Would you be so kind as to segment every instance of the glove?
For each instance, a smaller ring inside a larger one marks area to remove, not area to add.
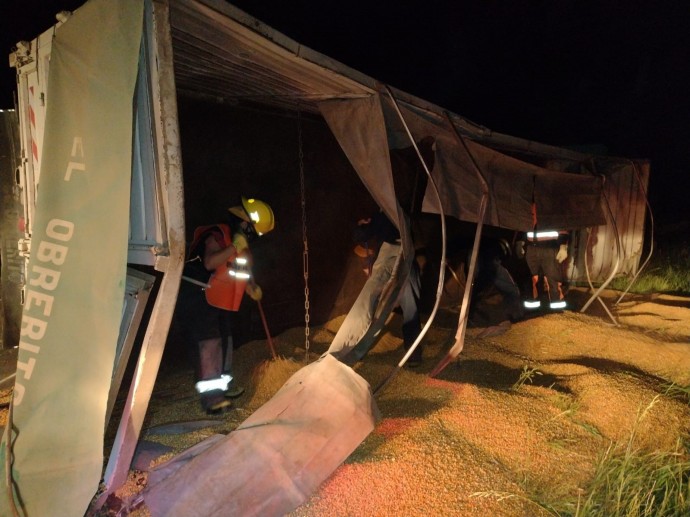
[[[249,296],[255,301],[259,302],[262,298],[262,290],[259,285],[253,284],[247,284],[246,291]]]
[[[556,259],[558,263],[562,263],[563,262],[567,259],[568,255],[568,249],[567,244],[561,244],[559,249],[556,255]]]
[[[517,241],[515,244],[515,256],[521,259],[524,258],[526,253],[525,250],[525,242],[523,241]]]
[[[233,245],[238,253],[240,253],[244,250],[248,249],[248,242],[246,237],[242,233],[238,232],[233,238]]]

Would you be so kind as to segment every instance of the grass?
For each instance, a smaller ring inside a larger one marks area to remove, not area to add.
[[[560,410],[559,414],[552,418],[553,419],[564,417],[573,417],[580,408],[580,404],[574,397],[562,393],[556,392],[555,396],[553,397],[551,401],[554,406]]]
[[[642,271],[637,279],[628,292],[641,294],[652,293],[669,293],[690,294],[690,251],[687,245],[681,244],[662,249],[654,254],[646,268]],[[609,285],[612,289],[625,290],[632,279],[628,277],[617,277]]]
[[[687,448],[680,440],[674,451],[655,451],[647,452],[636,450],[632,438],[629,443],[611,445],[602,456],[598,464],[595,476],[586,492],[586,496],[579,501],[574,516],[579,517],[683,517],[690,514],[690,459]]]
[[[690,386],[683,386],[673,383],[669,383],[665,388],[664,394],[671,398],[676,399],[682,401],[690,406]]]
[[[533,367],[529,367],[528,365],[524,365],[522,369],[521,373],[518,379],[512,386],[512,390],[517,390],[526,383],[528,382],[531,384],[534,380],[535,376],[542,375],[542,372]]]
[[[682,517],[690,514],[690,454],[686,443],[679,439],[674,450],[668,451],[649,451],[638,448],[635,443],[636,432],[640,423],[648,415],[659,400],[661,395],[657,395],[638,415],[627,442],[612,443],[604,452],[597,463],[595,473],[589,485],[578,500],[575,512],[563,514],[578,517]]]
[[[542,510],[544,514],[560,517],[687,517],[690,513],[690,442],[679,438],[674,449],[669,451],[643,450],[636,446],[636,433],[640,423],[651,411],[662,395],[657,395],[638,415],[628,440],[611,443],[601,455],[596,465],[593,477],[584,489],[578,489],[578,495],[566,495],[567,487],[555,486],[549,488],[550,496],[545,497],[544,487],[532,486],[527,478],[520,483],[525,492],[521,495],[497,491],[477,492],[474,497],[490,497],[498,500],[517,499]],[[688,395],[684,387],[675,392],[673,384],[663,396]],[[525,380],[530,379],[530,370],[525,366]]]
[[[592,435],[595,436],[601,436],[601,434],[597,428],[597,427],[589,423],[576,421],[575,423],[581,427],[586,431]]]
[[[497,491],[479,492],[471,495],[475,497],[491,497],[498,500],[517,499],[541,509],[546,514],[561,517],[687,517],[690,513],[690,457],[686,445],[679,441],[675,450],[644,452],[635,449],[633,438],[626,444],[611,444],[600,459],[594,477],[589,486],[576,500],[568,497],[555,501],[544,501],[543,494],[529,493],[525,496]]]

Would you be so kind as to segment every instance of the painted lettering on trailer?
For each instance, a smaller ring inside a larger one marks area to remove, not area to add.
[[[30,380],[36,364],[36,360],[41,351],[40,342],[45,336],[53,306],[54,298],[50,293],[58,287],[61,272],[55,266],[62,266],[65,262],[68,252],[68,246],[60,243],[68,243],[74,235],[74,222],[58,219],[52,219],[48,224],[46,230],[46,239],[39,242],[36,260],[42,262],[45,266],[34,265],[29,272],[27,296],[21,326],[19,348],[30,355],[26,361],[17,361],[17,376],[14,392],[14,404],[17,406],[21,404],[25,390],[24,381]],[[28,316],[33,308],[38,313],[38,317]]]
[[[35,256],[40,265],[34,264],[28,274],[28,288],[21,325],[19,348],[30,355],[25,362],[18,361],[13,403],[17,406],[21,404],[25,390],[24,382],[30,380],[41,348],[40,343],[46,332],[54,301],[52,293],[59,285],[61,273],[59,267],[64,264],[69,250],[67,243],[73,238],[75,227],[73,222],[62,219],[54,218],[49,221],[46,228],[46,239],[39,242]],[[66,168],[63,180],[69,183],[73,171],[86,172],[86,166],[83,161],[84,153],[82,137],[75,136],[72,141],[70,160]],[[33,309],[38,313],[36,317],[27,315]]]

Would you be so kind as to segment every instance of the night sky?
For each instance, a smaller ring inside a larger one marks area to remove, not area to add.
[[[372,77],[434,103],[492,130],[557,146],[601,145],[612,155],[631,158],[648,158],[651,162],[650,197],[658,225],[690,220],[687,195],[690,184],[690,9],[689,1],[607,0],[477,0],[373,1],[237,0],[231,3],[291,38]],[[0,38],[6,56],[20,39],[30,39],[52,24],[55,12],[77,8],[84,1],[62,0],[4,0],[0,9]],[[2,75],[0,107],[11,107],[15,72],[7,66]]]

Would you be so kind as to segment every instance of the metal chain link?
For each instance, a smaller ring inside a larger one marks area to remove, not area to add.
[[[302,221],[303,255],[303,273],[305,286],[304,291],[305,300],[304,304],[305,312],[305,362],[309,362],[309,352],[310,344],[309,340],[310,330],[309,324],[310,320],[309,307],[310,309],[309,296],[309,287],[308,283],[309,273],[309,262],[307,232],[305,185],[304,164],[301,111],[298,108],[297,115],[298,129],[299,164],[300,174],[300,191],[301,199]]]

